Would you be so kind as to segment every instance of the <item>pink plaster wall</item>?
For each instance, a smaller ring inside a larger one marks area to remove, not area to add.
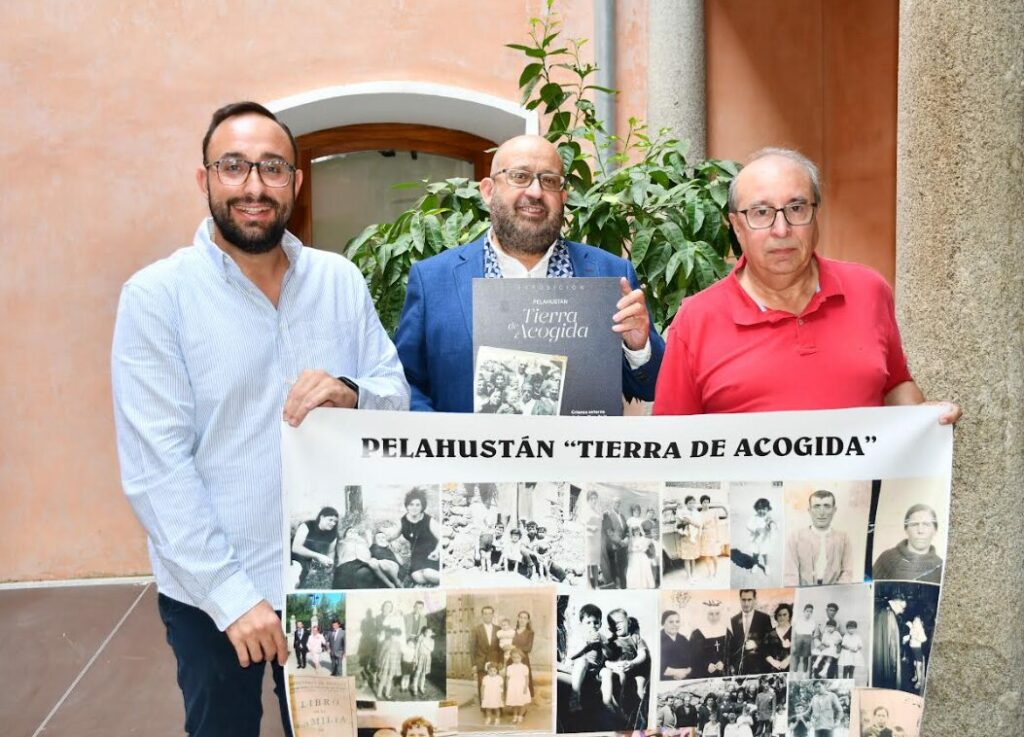
[[[194,184],[193,171],[200,162],[200,142],[211,111],[227,101],[246,98],[266,101],[326,86],[382,80],[436,81],[517,101],[522,55],[502,45],[524,39],[528,18],[543,12],[542,0],[392,0],[388,2],[301,0],[182,0],[164,3],[130,3],[108,0],[6,3],[0,31],[0,82],[5,108],[0,127],[2,253],[7,266],[0,287],[4,313],[0,403],[7,417],[0,427],[0,486],[5,531],[0,537],[0,580],[58,579],[148,572],[143,535],[119,488],[109,384],[109,347],[120,285],[136,270],[188,242],[206,207]],[[620,122],[643,112],[646,0],[623,0],[619,5]],[[559,0],[568,35],[594,37],[591,0]]]

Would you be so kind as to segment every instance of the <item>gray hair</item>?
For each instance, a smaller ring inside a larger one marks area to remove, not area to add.
[[[765,147],[754,152],[747,160],[747,165],[765,157],[776,156],[788,159],[798,164],[805,170],[810,181],[813,199],[815,203],[821,203],[820,175],[818,167],[808,158],[797,150],[778,147]],[[730,181],[728,192],[728,212],[737,212],[736,184],[738,180],[738,175]]]

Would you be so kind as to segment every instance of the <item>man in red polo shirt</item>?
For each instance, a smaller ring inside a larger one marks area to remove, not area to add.
[[[815,254],[819,233],[815,210],[820,206],[819,175],[814,164],[796,151],[773,148],[758,151],[731,184],[729,194],[729,218],[744,252],[728,277],[683,302],[670,330],[665,357],[657,385],[654,412],[662,415],[841,408],[923,403],[925,399],[909,373],[896,320],[891,288],[880,275],[865,266],[828,259]],[[939,422],[954,423],[961,415],[960,408],[950,403]]]

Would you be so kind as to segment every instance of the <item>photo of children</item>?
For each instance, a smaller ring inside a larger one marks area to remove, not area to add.
[[[566,356],[535,353],[484,346],[480,346],[476,357],[474,411],[480,413],[531,415],[560,415],[567,360]]]
[[[368,485],[344,487],[340,492],[297,501],[291,506],[296,512],[291,523],[291,561],[292,583],[296,589],[367,589],[436,587],[440,580],[440,520],[439,490],[436,485],[415,486]]]
[[[775,588],[782,586],[783,556],[785,538],[783,492],[783,484],[779,482],[729,482],[728,489],[731,518],[730,587],[734,589],[753,587]]]
[[[664,588],[728,589],[729,584],[730,514],[728,496],[723,484],[717,482],[685,483],[667,482],[663,494],[661,540],[663,552]]]
[[[796,590],[794,630],[794,650],[792,670],[794,679],[850,679],[858,686],[867,686],[869,677],[871,621],[873,617],[871,588],[867,583],[854,585],[802,588]]]
[[[359,699],[383,701],[438,701],[445,698],[446,640],[446,594],[438,591],[354,591],[347,593],[346,611],[349,624],[346,673],[355,679]]]
[[[864,582],[863,562],[865,556],[868,522],[872,493],[872,481],[802,481],[784,483],[786,546],[784,555],[783,586],[814,586]]]
[[[445,584],[450,587],[486,587],[560,583],[581,586],[585,584],[585,531],[583,525],[571,519],[573,492],[580,493],[579,488],[563,482],[521,482],[513,483],[443,484],[441,495],[442,520],[442,544],[445,562]]]
[[[554,622],[554,588],[467,590],[449,593],[448,600],[447,689],[449,698],[458,704],[460,733],[488,733],[523,731],[552,732],[552,667]]]
[[[873,506],[871,566],[866,574],[873,580],[900,580],[917,581],[937,584],[941,582],[944,558],[946,554],[948,518],[948,480],[940,477],[920,479],[885,479],[878,484]]]
[[[621,591],[588,591],[557,596],[557,732],[628,731],[647,728],[651,718],[651,679],[654,669],[657,605],[656,592],[633,591],[625,601]]]

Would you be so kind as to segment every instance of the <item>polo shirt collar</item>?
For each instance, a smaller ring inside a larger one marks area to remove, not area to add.
[[[754,325],[764,323],[773,323],[797,317],[791,313],[781,310],[765,308],[758,303],[744,290],[739,281],[738,274],[746,265],[747,261],[745,255],[741,255],[730,274],[726,277],[730,296],[728,304],[730,315],[737,325]],[[828,259],[821,258],[815,253],[813,257],[818,265],[818,287],[801,316],[813,313],[830,298],[843,298],[845,294],[841,280]]]

